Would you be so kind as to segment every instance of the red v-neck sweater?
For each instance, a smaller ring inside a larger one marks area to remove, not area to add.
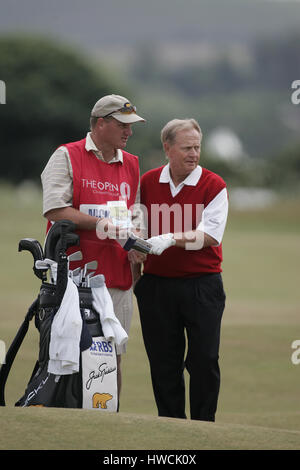
[[[196,229],[201,220],[201,207],[204,209],[226,185],[222,178],[209,170],[202,168],[202,174],[196,186],[185,185],[175,197],[172,196],[169,183],[159,183],[162,167],[144,173],[141,179],[141,203],[147,208],[148,237],[170,232],[172,233]],[[222,245],[211,247],[195,250],[188,250],[176,247],[170,247],[159,256],[155,255],[148,255],[144,265],[144,273],[173,278],[186,277],[195,277],[207,273],[221,272],[222,254]]]

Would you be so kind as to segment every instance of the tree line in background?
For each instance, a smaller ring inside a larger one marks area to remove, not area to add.
[[[244,47],[244,60],[241,56],[243,51],[236,52],[237,58],[233,60],[229,49],[220,50],[219,54],[215,53],[215,58],[204,60],[191,60],[182,67],[179,60],[175,67],[163,61],[159,48],[152,44],[145,43],[140,46],[132,73],[145,83],[152,84],[156,82],[160,85],[164,83],[169,87],[171,86],[193,99],[204,94],[228,93],[253,90],[257,92],[261,90],[271,90],[282,91],[293,79],[294,74],[300,72],[300,61],[299,52],[300,32],[292,32],[287,36],[272,38],[258,38],[256,42]]]
[[[128,144],[128,151],[139,155],[142,172],[165,163],[160,141],[160,130],[167,120],[177,117],[195,117],[200,122],[204,135],[203,149],[201,158],[203,165],[220,174],[233,186],[257,186],[281,189],[299,188],[300,174],[300,142],[298,122],[300,127],[300,107],[291,104],[290,100],[292,80],[300,79],[300,57],[298,53],[300,36],[292,36],[274,41],[259,41],[253,48],[253,65],[246,70],[237,68],[224,56],[214,63],[206,66],[198,64],[170,69],[161,63],[154,50],[141,50],[133,67],[119,79],[118,74],[106,68],[105,64],[96,64],[65,44],[38,37],[0,36],[0,79],[5,82],[7,91],[6,104],[0,106],[1,179],[15,184],[28,179],[39,181],[41,172],[53,151],[61,144],[84,137],[89,125],[90,110],[97,99],[103,95],[117,92],[132,99],[138,106],[138,110],[147,120],[147,124],[134,126],[134,135]],[[249,158],[232,161],[223,160],[211,152],[205,144],[207,135],[216,127],[225,125],[241,136]]]

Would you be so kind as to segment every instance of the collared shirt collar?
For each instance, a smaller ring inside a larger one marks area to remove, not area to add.
[[[184,186],[185,185],[192,186],[196,186],[201,176],[202,172],[202,167],[198,165],[185,179],[185,180],[175,187],[175,186],[172,179],[170,174],[169,163],[162,169],[162,170],[159,181],[161,183],[169,183],[171,193],[174,198],[181,190]]]
[[[96,156],[98,158],[103,161],[104,161],[104,159],[102,153],[96,146],[91,136],[91,132],[88,132],[86,138],[85,150],[90,151],[92,150]],[[121,150],[117,148],[116,152],[116,156],[111,160],[107,163],[114,163],[119,162],[123,163],[123,155]]]
[[[185,180],[180,183],[180,185],[184,185],[195,186],[198,182],[201,176],[202,172],[202,167],[198,165],[185,179]],[[169,162],[167,165],[163,167],[162,172],[161,171],[159,182],[162,183],[172,183],[174,186],[170,173]]]

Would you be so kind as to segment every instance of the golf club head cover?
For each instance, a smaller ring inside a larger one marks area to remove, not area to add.
[[[44,246],[44,257],[50,259],[55,260],[55,251],[57,243],[61,239],[62,227],[66,233],[70,233],[76,231],[76,224],[69,220],[59,220],[52,225],[49,230],[47,234]]]
[[[78,234],[74,233],[67,233],[65,237],[65,242],[64,240],[65,245],[65,249],[67,249],[71,247],[72,246],[78,246],[80,241],[80,238]],[[54,257],[55,261],[59,262],[58,261],[60,252],[61,252],[62,248],[62,241],[63,240],[59,239],[55,247]]]
[[[19,253],[20,252],[24,250],[29,251],[30,251],[34,259],[34,261],[33,270],[35,274],[39,279],[44,280],[46,279],[46,273],[45,271],[37,270],[35,266],[36,261],[39,260],[43,260],[44,257],[43,250],[40,244],[36,239],[30,238],[25,238],[20,240],[18,248]]]
[[[60,234],[57,243],[60,243],[60,250],[58,254],[57,275],[56,294],[57,300],[59,304],[61,303],[68,283],[68,261],[66,252],[68,244],[67,240],[68,236],[75,228],[75,224],[69,220],[65,220],[57,222],[57,224],[60,222],[59,228]]]

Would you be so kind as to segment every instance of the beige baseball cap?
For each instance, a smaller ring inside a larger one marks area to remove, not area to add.
[[[136,114],[136,107],[132,105],[128,99],[124,97],[117,95],[112,94],[103,97],[97,101],[93,108],[91,113],[91,117],[106,117],[111,116],[123,123],[145,122],[146,120]]]

